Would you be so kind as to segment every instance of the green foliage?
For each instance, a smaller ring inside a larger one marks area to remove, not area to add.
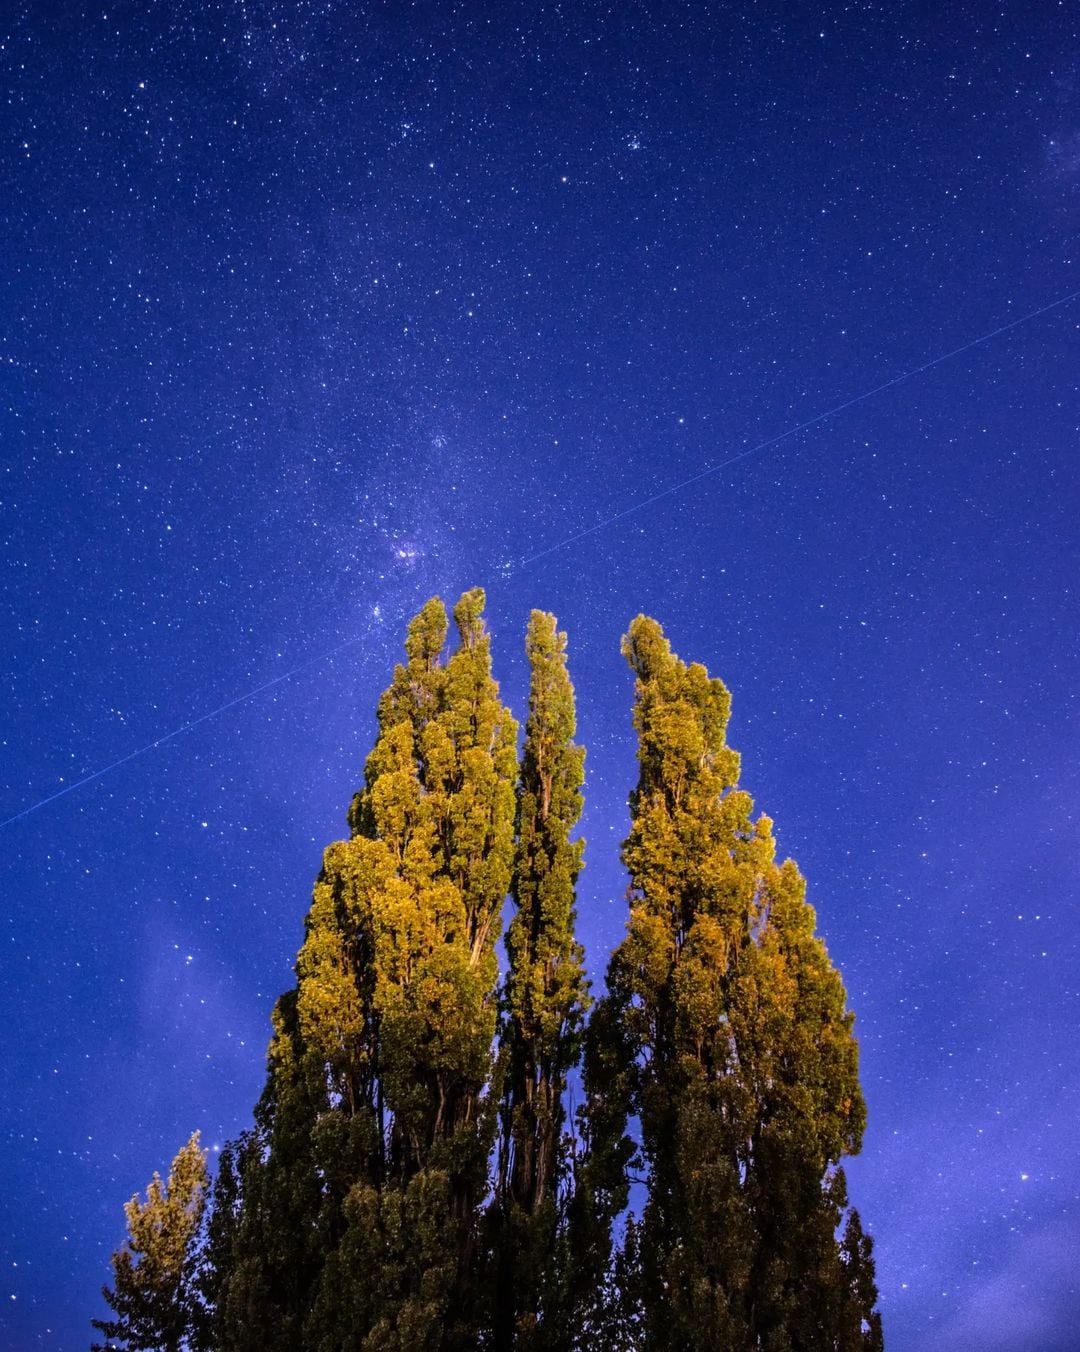
[[[517,844],[512,888],[516,911],[507,932],[508,969],[500,1047],[505,1073],[496,1195],[492,1210],[493,1247],[497,1256],[494,1290],[495,1346],[536,1348],[566,1345],[560,1274],[562,1197],[570,1171],[569,1140],[563,1131],[567,1073],[580,1061],[582,1029],[588,1002],[583,950],[574,937],[576,880],[582,865],[583,841],[570,839],[583,806],[584,751],[573,743],[576,719],[573,690],[566,667],[566,635],[558,632],[554,615],[533,611],[525,643],[531,671],[529,709],[518,793]]]
[[[297,985],[277,1005],[267,1087],[257,1117],[257,1145],[246,1153],[238,1216],[219,1303],[221,1346],[230,1349],[449,1347],[470,1343],[479,1220],[497,1117],[492,1093],[498,969],[495,949],[513,866],[517,729],[491,676],[490,642],[482,621],[484,593],[474,589],[453,609],[460,645],[444,660],[448,621],[441,601],[429,601],[409,627],[405,657],[379,704],[379,733],[349,815],[352,836],[326,849],[296,967]]]
[[[872,1254],[873,1246],[871,1238],[863,1231],[859,1213],[853,1209],[849,1212],[840,1252],[842,1275],[838,1283],[841,1305],[837,1322],[843,1333],[843,1340],[838,1340],[839,1352],[883,1352],[884,1346],[881,1317],[876,1308],[878,1295]]]
[[[633,1082],[633,1046],[626,1027],[610,995],[595,1004],[586,1032],[583,1062],[585,1100],[576,1117],[577,1139],[573,1173],[573,1189],[567,1205],[567,1259],[564,1297],[566,1348],[606,1352],[627,1352],[643,1345],[640,1324],[639,1229],[633,1220],[624,1220],[623,1245],[613,1251],[613,1236],[618,1219],[625,1213],[630,1193],[628,1169],[635,1147],[626,1130]]]
[[[273,1036],[269,1047],[267,1084],[256,1110],[255,1128],[227,1151],[216,1182],[204,1282],[213,1295],[213,1352],[288,1352],[302,1345],[304,1323],[333,1233],[332,1216],[336,1195],[323,1184],[316,1151],[315,1132],[327,1095],[303,1061],[295,989],[280,997],[273,1012]]]
[[[859,1149],[865,1121],[852,1019],[794,862],[776,863],[771,824],[739,786],[739,757],[725,743],[731,696],[702,666],[678,660],[656,622],[638,616],[623,642],[635,678],[639,771],[622,856],[630,876],[628,924],[590,1018],[583,950],[574,935],[584,771],[565,647],[553,616],[533,611],[526,640],[532,680],[520,767],[516,727],[493,682],[482,591],[472,590],[453,608],[458,644],[447,656],[448,614],[436,597],[409,624],[404,656],[378,706],[378,734],[349,813],[350,836],[325,850],[296,965],[296,984],[275,1004],[267,1077],[252,1129],[222,1153],[202,1255],[197,1243],[207,1176],[195,1136],[177,1157],[169,1180],[128,1204],[129,1242],[114,1258],[113,1321],[95,1325],[129,1347],[212,1352],[450,1352],[479,1347],[518,1352],[881,1352],[871,1241],[848,1204],[841,1160]],[[507,894],[516,903],[506,936],[508,965],[500,1003],[496,951]],[[564,1107],[579,1065],[583,1100],[572,1122]],[[629,1215],[632,1180],[645,1190],[640,1215]]]
[[[805,885],[793,862],[775,864],[771,824],[738,786],[739,758],[725,743],[731,698],[721,682],[675,656],[655,621],[638,616],[624,640],[624,652],[637,677],[634,721],[639,737],[640,781],[631,796],[632,825],[622,853],[631,878],[628,930],[609,967],[608,1060],[618,1066],[621,1039],[626,1078],[623,1109],[640,1123],[640,1165],[648,1171],[648,1196],[631,1253],[623,1249],[627,1280],[637,1286],[648,1348],[819,1349],[858,1346],[874,1325],[872,1279],[851,1299],[850,1262],[834,1239],[844,1203],[836,1163],[859,1148],[866,1114],[857,1076],[857,1049],[841,980],[814,931],[815,915],[805,899]],[[871,1262],[865,1245],[858,1253],[864,1273]]]
[[[115,1319],[91,1321],[108,1341],[95,1345],[95,1352],[126,1348],[126,1352],[177,1352],[195,1344],[204,1321],[196,1274],[198,1240],[207,1190],[206,1152],[199,1149],[199,1132],[195,1132],[174,1158],[166,1184],[155,1172],[143,1202],[136,1193],[124,1208],[129,1233],[126,1242],[111,1258],[114,1286],[102,1288]]]

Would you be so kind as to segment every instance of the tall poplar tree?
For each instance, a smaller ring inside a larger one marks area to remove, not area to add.
[[[177,1352],[196,1345],[202,1328],[204,1312],[199,1295],[197,1276],[199,1237],[207,1190],[206,1151],[200,1149],[197,1131],[175,1156],[166,1183],[155,1172],[143,1202],[136,1193],[124,1207],[129,1232],[125,1244],[111,1257],[114,1287],[102,1289],[115,1318],[91,1322],[106,1337],[106,1344],[94,1344],[95,1352],[124,1349],[128,1352]]]
[[[566,635],[558,631],[554,615],[533,610],[525,643],[531,673],[528,715],[518,795],[518,835],[512,891],[517,908],[507,932],[508,967],[500,1042],[505,1074],[493,1233],[496,1256],[494,1295],[495,1346],[501,1348],[565,1347],[566,1329],[559,1323],[565,1274],[560,1259],[560,1220],[570,1165],[564,1106],[568,1072],[580,1060],[582,1027],[588,1000],[583,950],[575,938],[575,883],[582,864],[583,841],[571,839],[583,806],[584,750],[575,744],[575,701],[566,663]]]
[[[513,863],[517,725],[498,697],[483,619],[483,591],[465,593],[453,611],[460,644],[446,659],[447,613],[437,597],[409,625],[405,658],[379,704],[379,733],[349,815],[352,837],[327,848],[298,957],[296,987],[277,1003],[266,1090],[257,1111],[255,1140],[243,1151],[236,1219],[221,1229],[229,1271],[217,1275],[221,1350],[307,1348],[317,1352],[444,1349],[474,1346],[478,1231],[498,1108],[491,1090],[497,1011],[497,941]]]
[[[842,982],[814,930],[815,918],[795,863],[776,864],[770,819],[753,816],[752,799],[738,787],[739,756],[725,744],[731,696],[700,664],[686,665],[675,656],[656,621],[638,616],[624,640],[624,653],[635,673],[640,777],[631,799],[632,825],[622,853],[631,878],[628,931],[608,967],[609,999],[600,1011],[617,1062],[619,1038],[629,1040],[625,1107],[640,1123],[640,1160],[648,1172],[647,1200],[624,1264],[648,1348],[736,1352],[755,1347],[777,1352],[878,1348],[880,1335],[868,1242],[853,1218],[846,1246],[835,1238],[847,1202],[838,1161],[859,1148],[866,1113],[857,1074],[857,1048]]]

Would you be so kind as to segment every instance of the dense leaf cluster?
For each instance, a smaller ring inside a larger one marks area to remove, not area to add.
[[[493,678],[482,591],[473,590],[453,610],[458,645],[447,655],[448,617],[439,599],[428,602],[409,627],[404,656],[378,706],[378,734],[349,813],[350,837],[326,849],[296,966],[296,984],[275,1005],[266,1084],[251,1129],[223,1152],[209,1212],[204,1218],[205,1161],[192,1137],[168,1179],[127,1205],[130,1241],[114,1258],[113,1321],[99,1323],[113,1347],[226,1352],[455,1352],[459,1349],[700,1349],[704,1352],[872,1352],[882,1346],[870,1243],[848,1202],[840,1158],[858,1151],[865,1119],[851,1015],[793,862],[775,863],[771,824],[738,786],[739,757],[725,744],[730,698],[722,683],[675,657],[656,622],[638,616],[623,643],[635,676],[640,772],[622,856],[630,877],[628,932],[609,963],[606,994],[591,1007],[574,919],[584,768],[563,636],[550,615],[534,611],[526,640],[532,680],[523,746]],[[506,896],[514,900],[501,982],[497,951]],[[583,1106],[568,1118],[568,1087],[577,1076]]]
[[[115,1286],[102,1292],[115,1317],[91,1322],[106,1338],[106,1343],[93,1345],[94,1352],[109,1352],[121,1338],[132,1349],[159,1349],[163,1352],[180,1352],[186,1345],[201,1343],[206,1333],[205,1308],[199,1297],[197,1274],[199,1230],[204,1213],[208,1181],[205,1151],[200,1149],[197,1131],[175,1157],[166,1183],[155,1172],[143,1202],[136,1193],[124,1207],[129,1239],[111,1258]]]

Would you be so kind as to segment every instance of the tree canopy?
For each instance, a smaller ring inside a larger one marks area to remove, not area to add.
[[[726,744],[731,698],[722,682],[676,656],[657,622],[639,615],[622,642],[633,676],[639,771],[622,858],[629,879],[626,932],[609,960],[605,990],[592,1002],[577,926],[584,774],[565,636],[550,613],[532,612],[526,642],[530,681],[523,741],[494,679],[482,590],[471,590],[452,608],[456,642],[449,652],[450,616],[435,597],[409,623],[404,654],[379,702],[377,734],[348,813],[349,835],[325,849],[291,986],[275,1004],[265,1086],[250,1128],[222,1151],[210,1208],[203,1214],[208,1175],[196,1134],[175,1158],[169,1178],[127,1204],[129,1241],[113,1258],[114,1288],[104,1293],[117,1318],[94,1325],[135,1352],[432,1352],[643,1348],[653,1352],[876,1352],[882,1345],[871,1242],[849,1201],[841,1160],[859,1150],[866,1118],[851,1011],[794,861],[777,861],[771,823],[739,785],[740,756]],[[506,908],[505,965],[498,959]]]

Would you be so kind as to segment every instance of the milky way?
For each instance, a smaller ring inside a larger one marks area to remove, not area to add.
[[[0,1015],[5,1032],[0,1347],[83,1348],[128,1199],[197,1127],[216,1146],[243,1130],[261,1086],[270,1005],[289,977],[322,847],[341,835],[407,617],[432,593],[486,586],[497,676],[519,714],[524,696],[523,629],[531,606],[554,610],[567,631],[589,769],[580,924],[594,982],[622,929],[625,885],[617,855],[636,767],[620,635],[638,610],[656,615],[682,657],[703,661],[731,687],[744,782],[799,865],[856,1013],[870,1123],[850,1190],[875,1238],[887,1343],[895,1351],[1068,1349],[1080,1320],[1078,947],[1075,844],[1080,793],[1076,615],[1080,310],[1076,248],[1080,41],[1069,13],[865,5],[813,14],[776,2],[741,11],[694,5],[269,5],[261,2],[72,12],[20,4],[1,19],[0,522],[2,529],[0,816],[3,826],[0,879],[8,937]]]

